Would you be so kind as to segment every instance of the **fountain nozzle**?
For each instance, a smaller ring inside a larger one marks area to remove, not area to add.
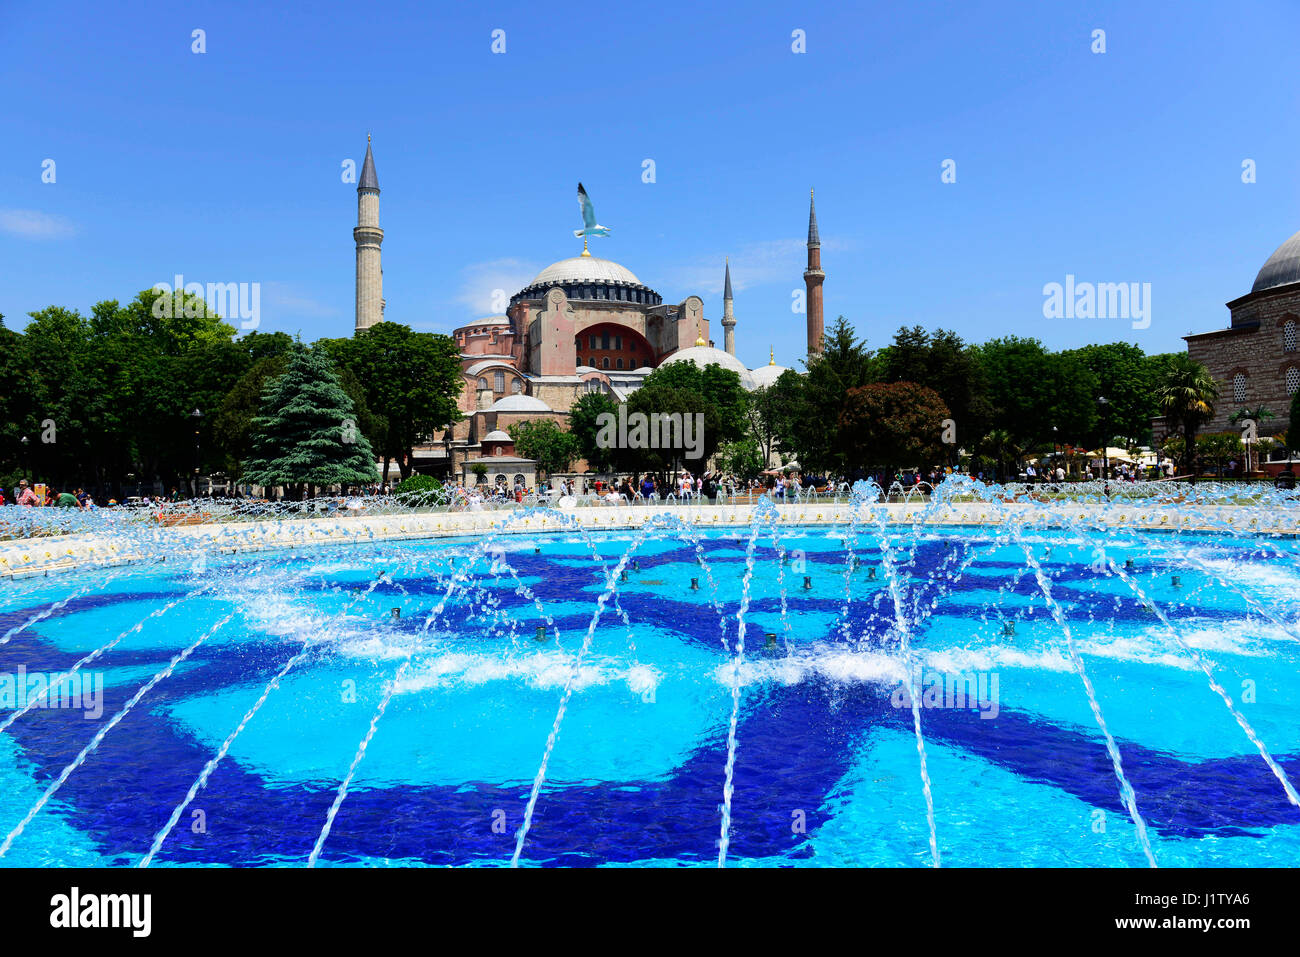
[[[537,626],[535,634],[535,641],[542,642],[546,641],[546,626]]]
[[[395,607],[391,609],[391,617],[394,619],[400,619],[401,611],[400,607]]]
[[[806,590],[810,590],[812,587],[812,581],[810,576],[804,576],[803,583],[803,588]]]
[[[690,586],[692,590],[698,590],[699,586],[698,582],[698,578],[692,578]]]

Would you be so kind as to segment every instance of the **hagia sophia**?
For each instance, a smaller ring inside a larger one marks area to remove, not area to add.
[[[582,254],[549,265],[510,298],[506,314],[482,318],[453,329],[452,336],[459,345],[464,379],[459,406],[465,417],[415,452],[416,470],[474,484],[475,464],[489,466],[489,483],[504,475],[511,486],[516,478],[532,486],[536,463],[515,456],[508,427],[525,420],[550,419],[564,427],[573,404],[583,393],[601,391],[622,402],[658,367],[672,362],[692,362],[701,368],[714,363],[736,372],[748,391],[771,385],[787,368],[774,363],[750,370],[735,355],[736,320],[729,263],[725,263],[722,310],[723,348],[714,346],[702,296],[689,295],[672,305],[622,264],[591,255],[585,244]],[[380,251],[384,233],[379,226],[379,184],[369,143],[357,187],[355,331],[359,332],[385,319]],[[806,311],[809,356],[820,350],[823,328],[820,245],[815,208],[810,199]]]

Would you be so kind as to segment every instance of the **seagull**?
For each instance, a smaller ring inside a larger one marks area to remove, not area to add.
[[[574,231],[575,237],[585,239],[590,236],[609,236],[610,228],[597,224],[593,206],[583,186],[579,182],[578,187],[578,199],[585,228]]]

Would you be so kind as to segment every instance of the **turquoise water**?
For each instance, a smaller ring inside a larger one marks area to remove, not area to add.
[[[1024,548],[1041,566],[1114,738],[1156,861],[1163,866],[1291,866],[1300,854],[1300,812],[1187,649],[1196,649],[1287,777],[1300,781],[1300,569],[1295,541],[1146,533],[1023,532],[1023,545],[1003,529],[890,530],[888,565],[873,526],[843,544],[844,531],[783,529],[779,546],[767,531],[755,542],[742,656],[736,645],[750,531],[701,532],[699,544],[660,531],[638,545],[577,659],[612,570],[634,540],[626,535],[504,536],[486,557],[479,541],[389,543],[167,563],[0,584],[0,660],[0,674],[65,672],[84,655],[128,633],[83,671],[103,679],[102,710],[33,707],[0,735],[0,833],[9,834],[93,738],[171,658],[199,644],[113,726],[22,829],[1,861],[10,865],[136,865],[166,829],[153,865],[305,865],[380,704],[385,707],[321,849],[319,865],[509,864],[566,687],[571,692],[520,854],[522,865],[717,865],[733,682],[741,686],[727,865],[932,865],[933,855],[897,618],[907,621],[918,693],[956,675],[970,676],[977,700],[956,703],[941,693],[918,700],[939,856],[944,866],[1143,866],[1148,862],[1082,683]],[[282,666],[301,656],[268,695],[170,831],[167,820]],[[1135,584],[1162,610],[1168,625],[1136,598]],[[1131,584],[1098,560],[1098,548],[1126,572]],[[898,605],[887,586],[896,564]]]

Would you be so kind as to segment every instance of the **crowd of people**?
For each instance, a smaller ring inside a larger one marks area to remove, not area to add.
[[[51,507],[74,508],[86,510],[99,508],[91,495],[81,488],[56,492],[52,486],[43,485],[33,486],[24,478],[11,490],[12,498],[4,488],[0,488],[0,506],[11,505],[26,507]]]

